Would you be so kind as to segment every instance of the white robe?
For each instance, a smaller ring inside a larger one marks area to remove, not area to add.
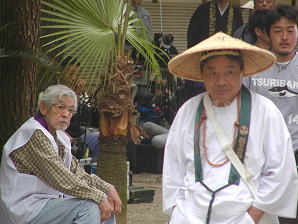
[[[251,194],[245,183],[240,178],[240,184],[230,186],[218,192],[213,203],[210,224],[253,224],[254,222],[247,212],[248,208],[252,205],[266,212],[258,224],[273,224],[278,223],[277,216],[288,217],[295,217],[296,213],[298,194],[298,179],[290,135],[280,112],[274,104],[265,97],[252,93],[252,105],[250,131],[244,163],[247,170],[253,177],[253,182],[257,191],[255,199]],[[211,195],[199,182],[195,182],[194,155],[194,128],[196,111],[203,95],[203,93],[187,101],[179,110],[171,127],[165,149],[163,176],[163,209],[166,214],[172,214],[170,224],[205,224],[206,217]],[[211,167],[202,156],[202,138],[200,144],[203,175],[203,182],[214,191],[228,183],[231,163],[229,162],[220,167]],[[233,136],[233,125],[236,120],[237,112],[237,104],[235,99],[229,107],[214,107],[216,115],[223,128],[228,139],[232,142]],[[207,133],[206,141],[208,158],[214,163],[223,162],[226,158],[210,121],[207,119]]]

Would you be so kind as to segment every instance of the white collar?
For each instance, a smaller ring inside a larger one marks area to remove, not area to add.
[[[225,12],[227,9],[229,5],[229,2],[227,5],[223,10],[221,10],[218,4],[218,0],[217,2],[217,6],[221,15],[222,16]]]

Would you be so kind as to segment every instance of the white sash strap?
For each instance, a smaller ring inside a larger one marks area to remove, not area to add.
[[[216,133],[223,148],[223,150],[226,155],[237,171],[241,177],[248,187],[253,197],[255,197],[256,193],[255,187],[254,186],[252,182],[252,177],[245,168],[244,166],[234,151],[231,145],[228,141],[225,134],[224,135],[223,129],[217,119],[215,115],[209,95],[207,92],[204,96],[203,101],[207,116],[210,120],[214,129],[215,129]]]

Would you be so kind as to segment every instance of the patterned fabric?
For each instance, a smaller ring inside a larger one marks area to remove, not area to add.
[[[210,10],[209,17],[210,15],[209,22],[210,20],[209,29],[209,36],[210,36],[216,33],[216,7],[215,1],[212,1],[210,4]],[[232,29],[234,13],[234,8],[229,6],[228,7],[228,16],[227,25],[227,29],[226,33],[231,36],[232,36]]]
[[[36,130],[29,141],[25,145],[14,151],[10,154],[12,160],[18,171],[18,172],[37,176],[43,181],[55,189],[65,194],[84,199],[92,200],[98,203],[102,201],[112,186],[95,175],[88,175],[83,169],[78,166],[78,162],[73,156],[71,164],[70,171],[65,167],[63,162],[64,154],[64,146],[58,142],[59,154],[54,151],[50,141],[41,130]]]
[[[56,143],[58,147],[58,153],[61,159],[64,161],[65,155],[66,151],[65,153],[65,148],[61,142],[59,141],[58,140],[56,134],[54,137]]]

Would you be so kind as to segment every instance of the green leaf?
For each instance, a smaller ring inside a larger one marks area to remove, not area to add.
[[[155,71],[155,74],[160,75],[159,65],[157,61],[160,57],[158,53],[159,49],[151,43],[152,37],[148,37],[148,33],[145,28],[141,20],[137,18],[133,11],[128,12],[128,17],[125,16],[127,4],[122,0],[42,0],[43,10],[42,8],[43,15],[42,19],[46,23],[41,27],[49,32],[41,37],[46,41],[43,47],[47,47],[49,53],[56,52],[54,58],[60,58],[58,62],[69,56],[75,57],[80,63],[80,73],[87,81],[87,90],[96,89],[109,79],[109,73],[114,69],[117,51],[121,57],[128,53],[121,50],[124,44],[124,39],[132,45],[145,59],[146,68],[150,71]]]

